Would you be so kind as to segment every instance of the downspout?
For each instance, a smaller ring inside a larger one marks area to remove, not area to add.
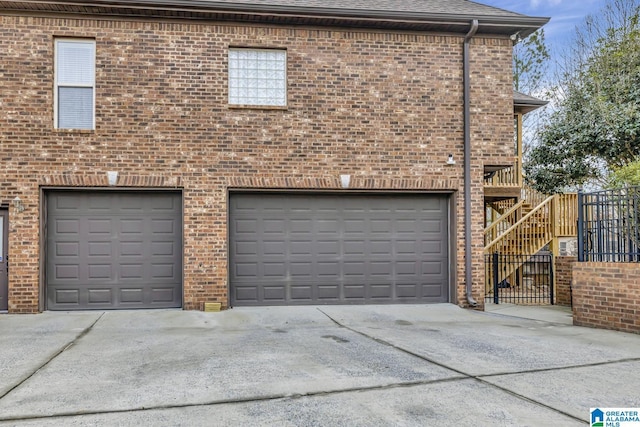
[[[472,270],[471,225],[471,152],[470,129],[470,78],[469,55],[469,46],[471,38],[476,34],[479,24],[477,19],[473,19],[469,31],[465,37],[463,45],[463,80],[464,90],[463,94],[464,112],[464,216],[465,238],[465,271],[466,293],[467,301],[471,307],[476,307],[478,304],[472,295]]]

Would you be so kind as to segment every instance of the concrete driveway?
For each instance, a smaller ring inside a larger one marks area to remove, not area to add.
[[[640,407],[640,336],[571,326],[561,323],[465,310],[450,304],[437,305],[349,306],[238,308],[219,313],[190,312],[174,310],[64,313],[48,312],[37,315],[0,315],[0,425],[28,426],[137,425],[188,425],[361,426],[384,425],[501,426],[588,425],[590,407]]]

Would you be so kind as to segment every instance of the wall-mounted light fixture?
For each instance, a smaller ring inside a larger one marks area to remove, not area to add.
[[[349,188],[351,179],[351,175],[347,174],[342,174],[344,175],[340,175],[340,180],[342,188]]]
[[[107,173],[108,179],[108,183],[110,186],[114,186],[117,184],[118,176],[118,172],[116,171],[108,171]]]
[[[23,203],[19,196],[16,196],[13,200],[13,205],[16,211],[16,212],[21,213],[25,210],[24,204]]]
[[[453,157],[453,154],[449,154],[448,157],[447,161],[447,165],[455,165],[456,163],[456,162]]]

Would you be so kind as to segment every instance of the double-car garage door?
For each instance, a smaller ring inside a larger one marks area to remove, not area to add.
[[[370,304],[449,302],[449,197],[444,195],[321,194],[278,193],[231,193],[229,201],[229,288],[231,305]],[[46,308],[50,310],[66,310],[182,307],[182,200],[180,192],[126,191],[59,191],[46,193],[46,257],[45,282],[47,301]]]
[[[363,195],[235,193],[230,195],[230,288],[232,305],[370,304],[375,303],[424,303],[449,301],[448,197],[444,195]]]
[[[182,306],[182,201],[180,193],[169,192],[77,191],[52,191],[47,194],[46,247],[46,269],[45,278],[48,310],[112,309],[117,308],[165,308]]]

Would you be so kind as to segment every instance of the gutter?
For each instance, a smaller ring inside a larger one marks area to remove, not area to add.
[[[5,0],[0,2],[0,10],[44,11],[53,12],[67,12],[87,14],[96,13],[101,14],[100,10],[112,10],[114,15],[127,14],[122,11],[157,11],[180,13],[197,13],[229,16],[231,20],[245,20],[251,17],[264,19],[268,21],[275,17],[284,20],[330,20],[335,25],[351,26],[359,22],[372,24],[377,23],[395,24],[399,28],[420,29],[415,27],[420,25],[438,28],[446,32],[463,32],[467,27],[470,20],[477,20],[475,15],[421,11],[393,10],[322,6],[301,6],[293,4],[275,4],[231,1],[201,0]],[[482,32],[500,35],[510,35],[517,32],[524,38],[549,22],[549,18],[506,13],[497,15],[493,14],[482,15]],[[154,16],[154,14],[145,13],[140,16]]]
[[[464,216],[465,238],[465,275],[466,293],[467,301],[471,307],[477,307],[478,303],[472,296],[472,264],[471,259],[472,255],[471,240],[471,163],[470,120],[470,78],[469,55],[469,46],[471,39],[477,32],[479,24],[477,19],[473,19],[469,31],[464,38],[463,49],[463,79],[464,91],[463,95],[464,111]]]

